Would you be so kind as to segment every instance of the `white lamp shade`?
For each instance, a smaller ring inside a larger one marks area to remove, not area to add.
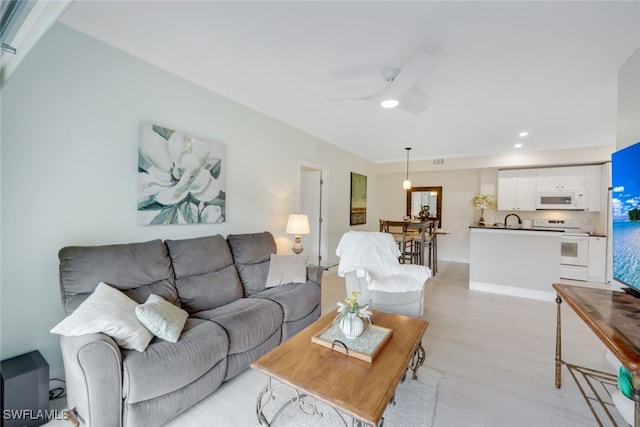
[[[411,181],[409,180],[404,180],[403,183],[403,189],[408,190],[406,189],[411,189]]]
[[[310,233],[310,226],[308,216],[304,214],[293,214],[289,216],[286,231],[287,234],[301,235]]]

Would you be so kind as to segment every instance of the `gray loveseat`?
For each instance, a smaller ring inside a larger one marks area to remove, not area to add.
[[[61,296],[66,316],[71,314],[94,290],[100,281],[115,287],[140,304],[151,294],[156,294],[187,311],[189,316],[179,339],[175,344],[155,337],[144,352],[122,349],[106,334],[91,334],[73,337],[60,336],[66,379],[69,408],[76,408],[85,426],[150,426],[161,425],[193,405],[217,389],[220,385],[248,368],[251,362],[316,320],[320,314],[322,269],[308,267],[306,283],[297,283],[265,288],[271,254],[277,251],[275,240],[269,232],[251,234],[229,235],[226,239],[220,235],[182,240],[155,240],[147,242],[105,246],[65,247],[59,251]]]

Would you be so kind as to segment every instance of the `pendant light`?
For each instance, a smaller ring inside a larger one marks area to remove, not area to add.
[[[412,188],[411,187],[411,182],[409,179],[409,153],[411,149],[411,147],[406,147],[405,149],[407,152],[406,174],[406,178],[403,183],[403,189],[407,190]]]

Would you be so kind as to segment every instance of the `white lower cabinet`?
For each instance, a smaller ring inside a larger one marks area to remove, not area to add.
[[[596,236],[589,237],[588,266],[588,280],[594,282],[605,283],[606,261],[606,237]]]

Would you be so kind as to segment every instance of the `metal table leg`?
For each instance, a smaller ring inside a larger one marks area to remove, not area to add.
[[[408,368],[414,372],[412,376],[414,380],[417,380],[417,372],[420,367],[424,365],[426,358],[426,352],[421,342],[418,347],[415,351],[413,355],[409,364]]]
[[[556,298],[557,308],[556,338],[555,364],[555,384],[556,388],[561,388],[561,367],[562,363],[561,354],[561,307],[562,299],[558,294]]]

